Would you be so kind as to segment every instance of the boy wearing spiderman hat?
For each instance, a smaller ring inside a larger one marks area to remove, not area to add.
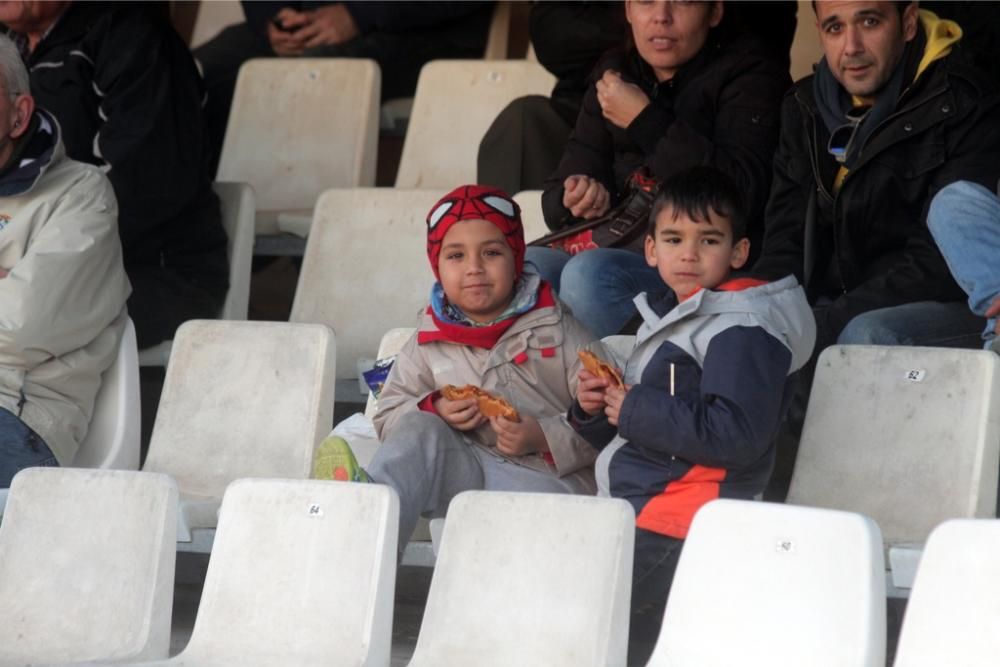
[[[380,396],[374,422],[381,444],[366,471],[359,468],[345,442],[340,463],[349,479],[373,481],[391,486],[400,497],[400,551],[404,548],[420,516],[443,516],[453,495],[472,489],[592,494],[596,490],[592,466],[598,452],[567,423],[566,414],[574,399],[580,367],[577,351],[588,346],[605,355],[594,338],[557,300],[550,285],[524,264],[525,243],[518,205],[499,189],[471,185],[459,187],[441,199],[428,213],[427,253],[437,280],[431,289],[430,304],[421,316],[418,330],[398,354]],[[471,384],[506,399],[519,413],[519,421],[481,415],[476,399],[449,400],[440,393],[445,385],[465,386]]]

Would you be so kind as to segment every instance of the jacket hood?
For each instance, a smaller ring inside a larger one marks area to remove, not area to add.
[[[951,51],[953,45],[961,40],[963,35],[962,29],[956,22],[946,19],[942,19],[932,12],[921,8],[919,12],[920,27],[926,36],[926,44],[914,78],[919,77],[931,63],[948,55]]]
[[[646,293],[639,294],[634,300],[643,321],[637,333],[637,345],[666,328],[683,320],[725,314],[745,316],[747,323],[762,327],[787,347],[792,354],[791,373],[805,365],[812,353],[816,337],[816,322],[804,291],[794,276],[788,276],[778,281],[737,291],[701,290],[677,305],[665,315],[661,317],[652,306]]]
[[[65,153],[60,138],[61,133],[57,120],[48,112],[40,108],[35,111],[31,124],[33,128],[30,135],[23,138],[26,143],[16,149],[13,158],[19,163],[0,177],[0,197],[19,196],[31,191],[51,164],[58,161]]]

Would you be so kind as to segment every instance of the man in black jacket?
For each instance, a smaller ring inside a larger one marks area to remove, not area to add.
[[[784,101],[779,147],[775,156],[773,182],[765,214],[764,253],[752,271],[758,277],[777,278],[794,273],[806,287],[817,319],[816,355],[831,344],[978,345],[984,321],[970,313],[928,229],[925,216],[933,196],[948,184],[965,179],[994,189],[1000,174],[1000,99],[992,82],[962,58],[960,27],[910,3],[860,2],[816,2],[817,24],[825,54],[814,75],[801,80]],[[805,375],[797,413],[801,417],[810,383]],[[775,472],[780,487],[791,470]],[[786,455],[779,448],[779,463],[791,464]]]
[[[172,337],[178,325],[188,319],[218,317],[228,289],[227,239],[206,165],[201,83],[191,55],[174,31],[131,3],[27,2],[0,4],[0,18],[19,47],[30,73],[31,92],[39,105],[52,113],[59,122],[68,157],[105,168],[119,204],[118,230],[122,243],[126,271],[133,288],[127,307],[136,327],[139,348],[150,347]]]
[[[825,55],[813,76],[802,79],[784,102],[779,147],[774,159],[774,180],[765,215],[766,227],[763,255],[753,269],[758,276],[777,278],[794,272],[802,281],[815,304],[819,331],[816,352],[833,343],[910,344],[944,344],[960,342],[969,334],[973,347],[984,323],[969,316],[962,297],[926,226],[926,212],[935,192],[954,181],[967,180],[995,188],[1000,172],[1000,99],[993,84],[960,56],[961,28],[909,3],[817,2],[817,19]]]

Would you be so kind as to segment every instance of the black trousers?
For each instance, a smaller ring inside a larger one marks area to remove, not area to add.
[[[126,270],[133,290],[127,301],[127,307],[136,329],[138,348],[142,349],[150,347],[172,338],[180,324],[190,319],[214,319],[218,317],[224,303],[227,292],[227,283],[214,280],[211,284],[168,267],[152,266],[127,266]]]
[[[531,95],[514,100],[495,119],[481,141],[477,159],[477,183],[501,188],[512,195],[522,190],[542,190],[545,179],[554,172],[561,158],[573,128],[557,110],[548,96]]]
[[[664,616],[667,600],[684,542],[679,539],[636,528],[635,539],[628,655],[628,665],[641,667],[648,661],[659,635]]]

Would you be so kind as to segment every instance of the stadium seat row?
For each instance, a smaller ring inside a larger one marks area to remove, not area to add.
[[[269,236],[285,230],[305,237],[314,205],[322,192],[331,188],[374,187],[379,121],[380,70],[374,61],[361,59],[254,59],[241,66],[216,180],[249,182],[257,196],[256,234]],[[499,112],[514,98],[530,94],[549,95],[556,79],[536,62],[520,60],[501,61],[442,60],[431,62],[421,70],[396,179],[395,187],[445,192],[460,184],[476,181],[476,155],[481,138]]]
[[[15,477],[0,536],[0,665],[47,664],[240,665],[251,666],[389,665],[399,501],[391,489],[382,485],[281,479],[240,479],[229,485],[221,507],[218,532],[190,642],[180,654],[168,660],[178,491],[173,479],[160,473],[73,469],[33,468]],[[633,508],[624,500],[551,494],[466,492],[452,502],[411,665],[533,665],[578,667],[624,665],[627,647],[634,525]],[[795,665],[883,667],[886,645],[882,536],[875,521],[855,513],[750,501],[717,500],[697,513],[679,563],[659,639],[649,666]],[[895,665],[993,665],[1000,643],[993,591],[1000,580],[1000,521],[956,520],[938,526],[928,544],[904,622]]]
[[[872,516],[883,527],[892,570],[891,590],[910,588],[921,545],[933,527],[950,518],[995,518],[998,470],[1000,466],[1000,359],[988,351],[937,348],[834,346],[820,357],[788,503],[845,510]],[[331,328],[320,324],[204,320],[185,323],[176,334],[144,471],[167,473],[177,480],[181,498],[181,548],[208,552],[223,491],[233,480],[245,477],[309,478],[314,449],[332,427],[338,348]],[[93,430],[76,463],[83,466],[133,468],[137,465],[137,383],[126,362],[132,339],[127,335],[117,362],[106,375]],[[617,361],[624,364],[628,338],[615,341]],[[397,347],[407,334],[395,331],[392,337]]]

